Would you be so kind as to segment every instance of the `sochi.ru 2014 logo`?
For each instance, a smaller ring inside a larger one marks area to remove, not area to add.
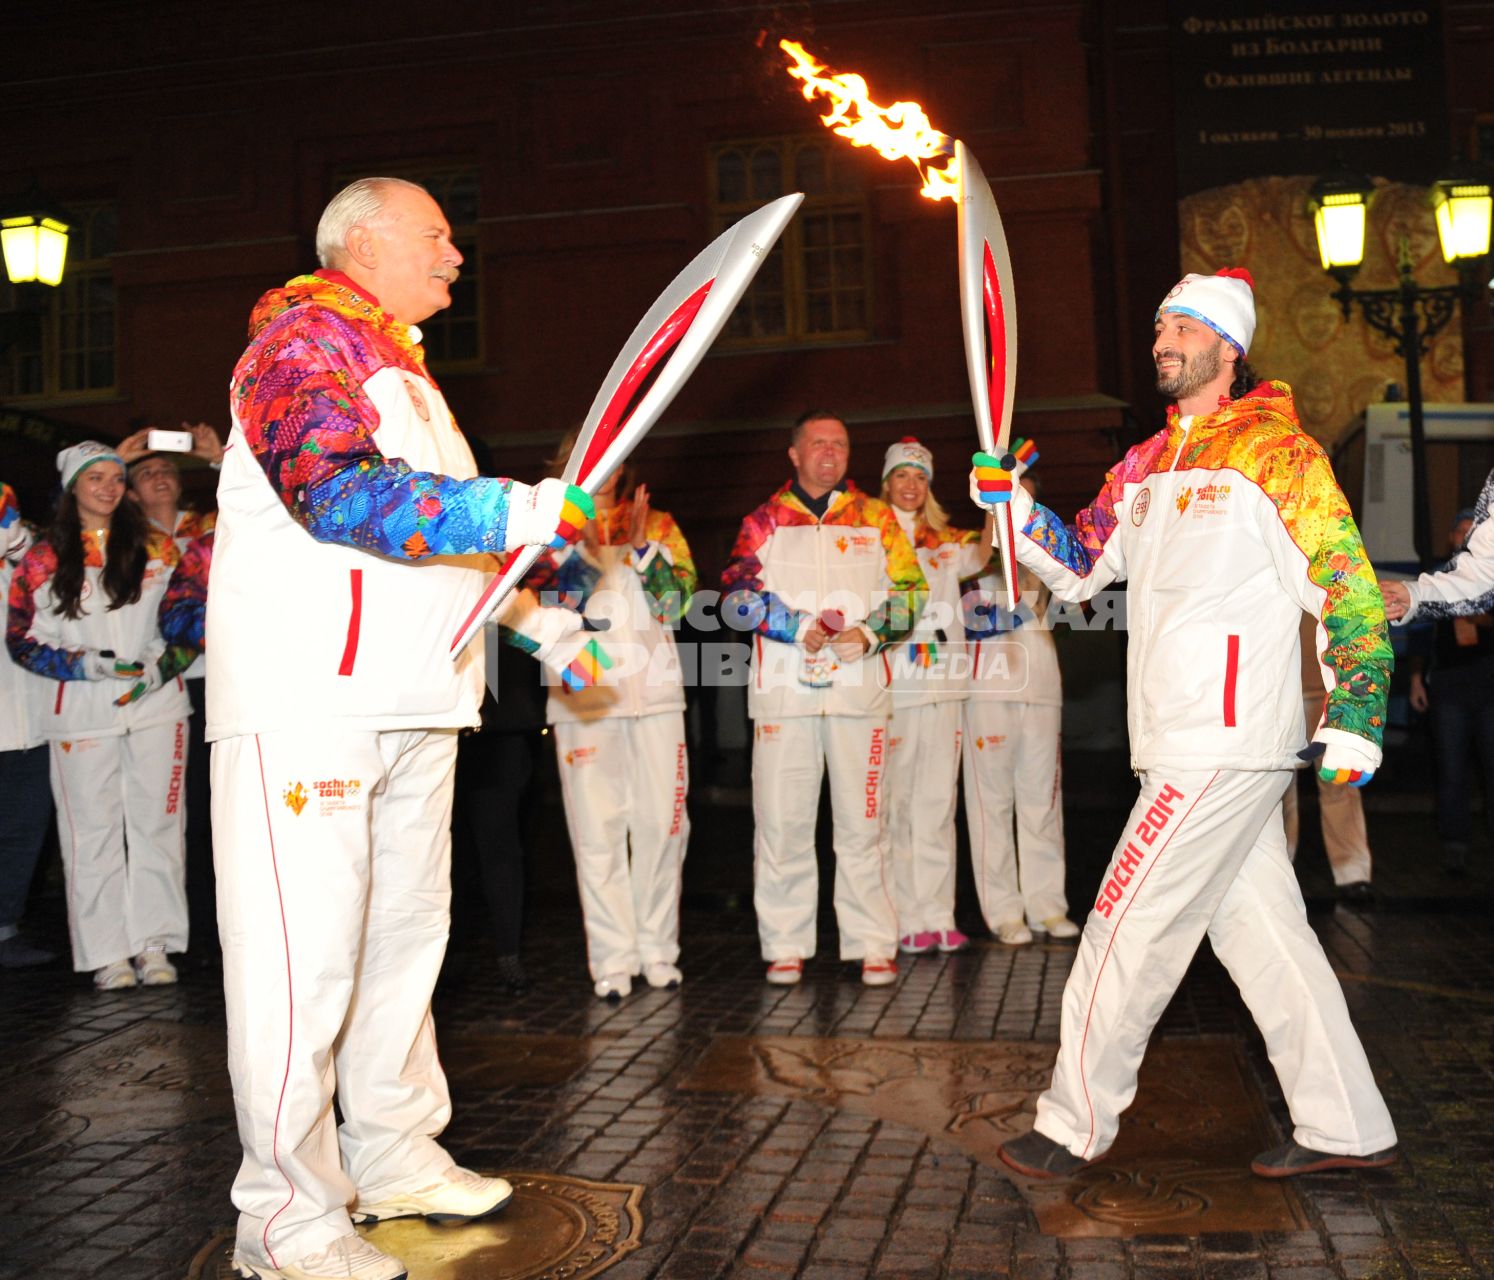
[[[1134,526],[1139,527],[1145,519],[1149,508],[1151,497],[1149,488],[1142,488],[1134,500],[1131,511],[1131,518]]]
[[[1190,487],[1185,487],[1178,495],[1176,499],[1176,505],[1180,515],[1185,513],[1193,497],[1193,489]]]
[[[310,799],[301,782],[297,781],[292,787],[285,790],[283,794],[284,803],[297,817],[301,814]]]

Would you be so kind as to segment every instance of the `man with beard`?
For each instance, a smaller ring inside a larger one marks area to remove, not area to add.
[[[1256,323],[1249,273],[1235,268],[1210,277],[1189,274],[1166,296],[1154,319],[1158,389],[1175,398],[1165,428],[1127,453],[1092,504],[1069,526],[1010,482],[1020,468],[977,455],[976,481],[985,495],[1012,502],[1018,558],[1064,600],[1082,602],[1118,580],[1129,580],[1128,716],[1132,761],[1142,789],[1100,885],[1064,995],[1059,1053],[1051,1086],[1038,1100],[1034,1129],[1000,1149],[1004,1162],[1031,1178],[1067,1178],[1105,1154],[1133,1097],[1145,1044],[1206,933],[1261,1029],[1295,1126],[1291,1140],[1251,1162],[1258,1176],[1282,1177],[1329,1168],[1380,1167],[1395,1159],[1395,1130],[1352,1025],[1341,989],[1311,928],[1287,852],[1278,806],[1304,744],[1297,641],[1299,613],[1309,612],[1327,697],[1307,756],[1321,752],[1321,777],[1361,786],[1378,766],[1392,657],[1380,595],[1356,527],[1322,448],[1300,429],[1287,385],[1257,381],[1244,360]]]

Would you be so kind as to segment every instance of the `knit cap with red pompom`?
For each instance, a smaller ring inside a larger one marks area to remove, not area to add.
[[[1187,274],[1168,293],[1157,310],[1154,320],[1169,312],[1179,312],[1197,318],[1237,349],[1242,358],[1248,353],[1256,326],[1253,281],[1248,269],[1230,266],[1212,275]]]

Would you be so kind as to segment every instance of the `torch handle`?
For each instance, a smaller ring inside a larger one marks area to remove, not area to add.
[[[541,545],[529,545],[519,550],[510,560],[506,568],[489,583],[468,615],[450,647],[451,656],[455,658],[533,566],[545,548]]]

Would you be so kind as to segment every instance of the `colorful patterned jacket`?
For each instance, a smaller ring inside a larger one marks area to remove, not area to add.
[[[481,591],[491,555],[504,545],[509,481],[479,478],[469,449],[425,365],[417,328],[402,324],[338,272],[321,272],[265,294],[252,313],[249,343],[234,372],[230,396],[233,422],[220,476],[213,581],[207,604],[208,730],[209,739],[337,722],[368,730],[458,727],[477,723],[484,668],[480,640],[453,662],[448,644]]]
[[[1013,514],[1023,531],[1017,554],[1062,600],[1088,600],[1114,582],[1128,580],[1128,714],[1133,768],[1276,770],[1294,766],[1304,744],[1297,637],[1300,611],[1319,619],[1315,632],[1328,697],[1318,742],[1346,735],[1379,754],[1392,664],[1381,595],[1355,524],[1321,445],[1301,431],[1288,386],[1274,381],[1187,423],[1170,409],[1166,428],[1133,448],[1109,474],[1096,500],[1068,526],[1019,488],[1013,495]]]
[[[550,680],[547,714],[551,723],[684,710],[684,678],[674,634],[696,588],[697,576],[691,552],[674,519],[666,512],[651,508],[646,521],[642,549],[628,545],[634,507],[630,499],[598,513],[594,522],[600,544],[596,553],[579,544],[543,553],[524,583],[539,595],[541,603],[581,611],[591,622],[607,622],[599,641],[611,664],[594,686],[574,691],[562,682]],[[512,641],[526,649],[521,636]]]
[[[66,618],[56,606],[51,585],[58,563],[56,550],[45,538],[31,545],[10,583],[6,641],[12,659],[43,680],[37,716],[41,733],[50,739],[112,736],[191,715],[191,707],[179,675],[194,657],[191,651],[166,644],[157,627],[157,608],[179,556],[173,539],[153,527],[147,535],[147,558],[139,600],[112,609],[102,582],[106,554],[104,541],[92,532],[83,532],[84,585],[79,618]],[[89,680],[84,661],[89,651],[111,650],[121,658],[156,665],[163,685],[121,708],[114,702],[132,687],[119,679]]]
[[[730,629],[754,633],[748,713],[756,720],[805,715],[886,715],[890,709],[891,661],[886,649],[911,633],[928,592],[916,555],[889,505],[849,484],[832,494],[823,518],[817,520],[786,485],[744,520],[723,578],[722,619]],[[847,624],[863,628],[873,643],[864,660],[849,662],[828,659],[828,675],[808,677],[799,636],[824,611],[838,612]]]

